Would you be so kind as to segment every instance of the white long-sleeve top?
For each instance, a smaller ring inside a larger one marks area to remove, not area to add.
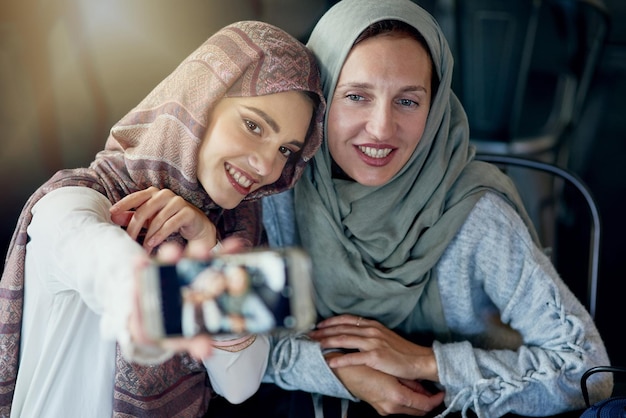
[[[116,339],[127,353],[139,352],[127,348],[131,345],[127,325],[131,305],[135,263],[145,252],[125,231],[111,221],[109,210],[111,204],[106,197],[92,189],[84,187],[64,187],[46,194],[33,208],[33,217],[28,229],[29,240],[26,250],[24,304],[19,368],[11,413],[11,417],[110,417],[112,413]],[[250,347],[235,353],[214,349],[214,357],[205,361],[214,389],[229,400],[240,402],[257,390],[267,362],[268,340],[260,335]],[[167,359],[171,353],[156,353],[161,360]]]

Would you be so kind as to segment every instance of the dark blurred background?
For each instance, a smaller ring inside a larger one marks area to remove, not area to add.
[[[0,210],[0,249],[5,253],[22,206],[33,191],[57,170],[88,165],[97,151],[102,148],[111,126],[135,105],[185,57],[220,27],[237,20],[256,19],[275,23],[304,42],[317,20],[334,1],[318,0],[188,0],[109,0],[98,2],[90,0],[0,0],[0,180],[2,195]],[[623,307],[626,303],[626,258],[621,253],[626,235],[626,219],[622,212],[626,199],[626,122],[626,3],[622,0],[604,0],[611,17],[611,26],[574,132],[570,135],[570,158],[564,163],[588,184],[599,205],[603,228],[596,321],[605,340],[613,363],[626,366],[626,349],[623,345]],[[567,241],[578,241],[576,224],[560,232],[561,252],[568,253]],[[430,9],[437,0],[417,1]],[[574,251],[571,259],[581,257]],[[579,270],[578,275],[585,276],[585,270]],[[453,0],[439,0],[448,5]]]

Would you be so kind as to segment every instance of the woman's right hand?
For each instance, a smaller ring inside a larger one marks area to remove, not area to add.
[[[321,347],[325,349],[334,348],[350,349],[354,351],[329,361],[329,366],[335,369],[347,366],[363,365],[397,377],[403,379],[439,381],[436,359],[432,347],[420,346],[400,336],[377,321],[348,314],[344,314],[328,318],[317,324],[317,328],[309,333],[310,337],[320,342]]]
[[[439,392],[431,395],[419,382],[414,380],[400,379],[366,366],[348,366],[333,370],[344,385],[354,396],[370,404],[380,415],[401,414],[412,416],[424,416],[432,411],[443,402],[445,392]],[[331,353],[326,356],[328,361],[332,357],[343,355],[339,353]]]
[[[151,261],[148,257],[137,259],[135,267],[135,279],[133,288],[132,307],[128,322],[128,330],[133,344],[140,346],[151,346],[158,347],[169,352],[185,352],[197,360],[204,360],[212,354],[214,340],[207,334],[199,334],[192,337],[170,337],[157,341],[150,339],[144,329],[142,314],[140,307],[140,278],[143,273],[143,269],[147,268]],[[193,245],[188,245],[184,248],[174,243],[167,243],[160,247],[156,257],[159,262],[173,265],[184,257],[199,260],[206,260],[213,256],[210,248],[196,241]],[[235,253],[240,252],[245,248],[243,242],[237,238],[228,238],[223,242],[222,253]]]
[[[140,292],[140,279],[143,274],[143,270],[147,268],[151,262],[147,256],[146,258],[137,259],[135,267],[135,276],[132,299],[132,307],[128,321],[128,329],[130,336],[132,357],[133,361],[152,363],[158,363],[168,358],[171,354],[167,353],[186,352],[192,357],[200,361],[209,357],[212,352],[212,340],[208,334],[201,334],[190,338],[178,337],[165,338],[159,341],[151,339],[145,332],[143,316],[142,316]],[[174,264],[184,257],[197,258],[198,255],[204,257],[209,253],[205,250],[201,252],[191,247],[184,249],[175,243],[167,243],[158,250],[156,258],[161,263]],[[150,353],[149,357],[145,355],[144,351]]]
[[[216,227],[202,211],[168,189],[159,189],[154,186],[147,189],[130,194],[113,205],[110,210],[111,216],[114,223],[126,228],[127,233],[136,240],[142,230],[146,230],[143,246],[149,252],[164,241],[170,235],[177,232],[189,242],[197,241],[206,247],[213,248],[218,242]]]

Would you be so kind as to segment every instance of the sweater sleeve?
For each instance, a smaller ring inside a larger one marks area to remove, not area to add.
[[[532,241],[526,227],[512,208],[494,194],[487,194],[478,203],[436,267],[437,276],[446,319],[453,341],[433,343],[441,383],[445,388],[446,412],[473,410],[480,417],[501,416],[508,413],[530,416],[546,416],[584,407],[580,386],[580,376],[590,367],[609,364],[607,353],[594,322],[583,306],[563,282],[546,256]],[[609,373],[590,381],[590,392],[596,400],[609,396],[612,389],[612,379]]]
[[[303,334],[297,334],[287,331],[274,333],[270,337],[270,357],[263,381],[273,383],[286,390],[301,390],[307,392],[358,401],[345,387],[328,366],[318,343],[312,340]]]

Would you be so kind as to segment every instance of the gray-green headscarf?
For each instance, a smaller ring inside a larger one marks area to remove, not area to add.
[[[451,90],[453,59],[447,43],[437,22],[424,10],[409,0],[342,0],[329,10],[316,25],[308,43],[320,63],[324,93],[329,110],[340,69],[359,34],[371,24],[383,20],[399,20],[416,28],[425,38],[434,62],[434,73],[440,78],[440,84],[432,103],[424,133],[414,153],[404,167],[386,184],[377,187],[363,186],[356,182],[331,178],[331,160],[326,140],[295,189],[297,221],[302,242],[313,258],[318,311],[325,317],[343,313],[350,313],[376,319],[389,327],[411,332],[428,330],[442,336],[447,331],[433,268],[479,199],[489,190],[498,193],[513,205],[530,225],[518,195],[510,180],[494,166],[473,160],[474,150],[469,143],[469,130],[466,115],[459,101]]]

